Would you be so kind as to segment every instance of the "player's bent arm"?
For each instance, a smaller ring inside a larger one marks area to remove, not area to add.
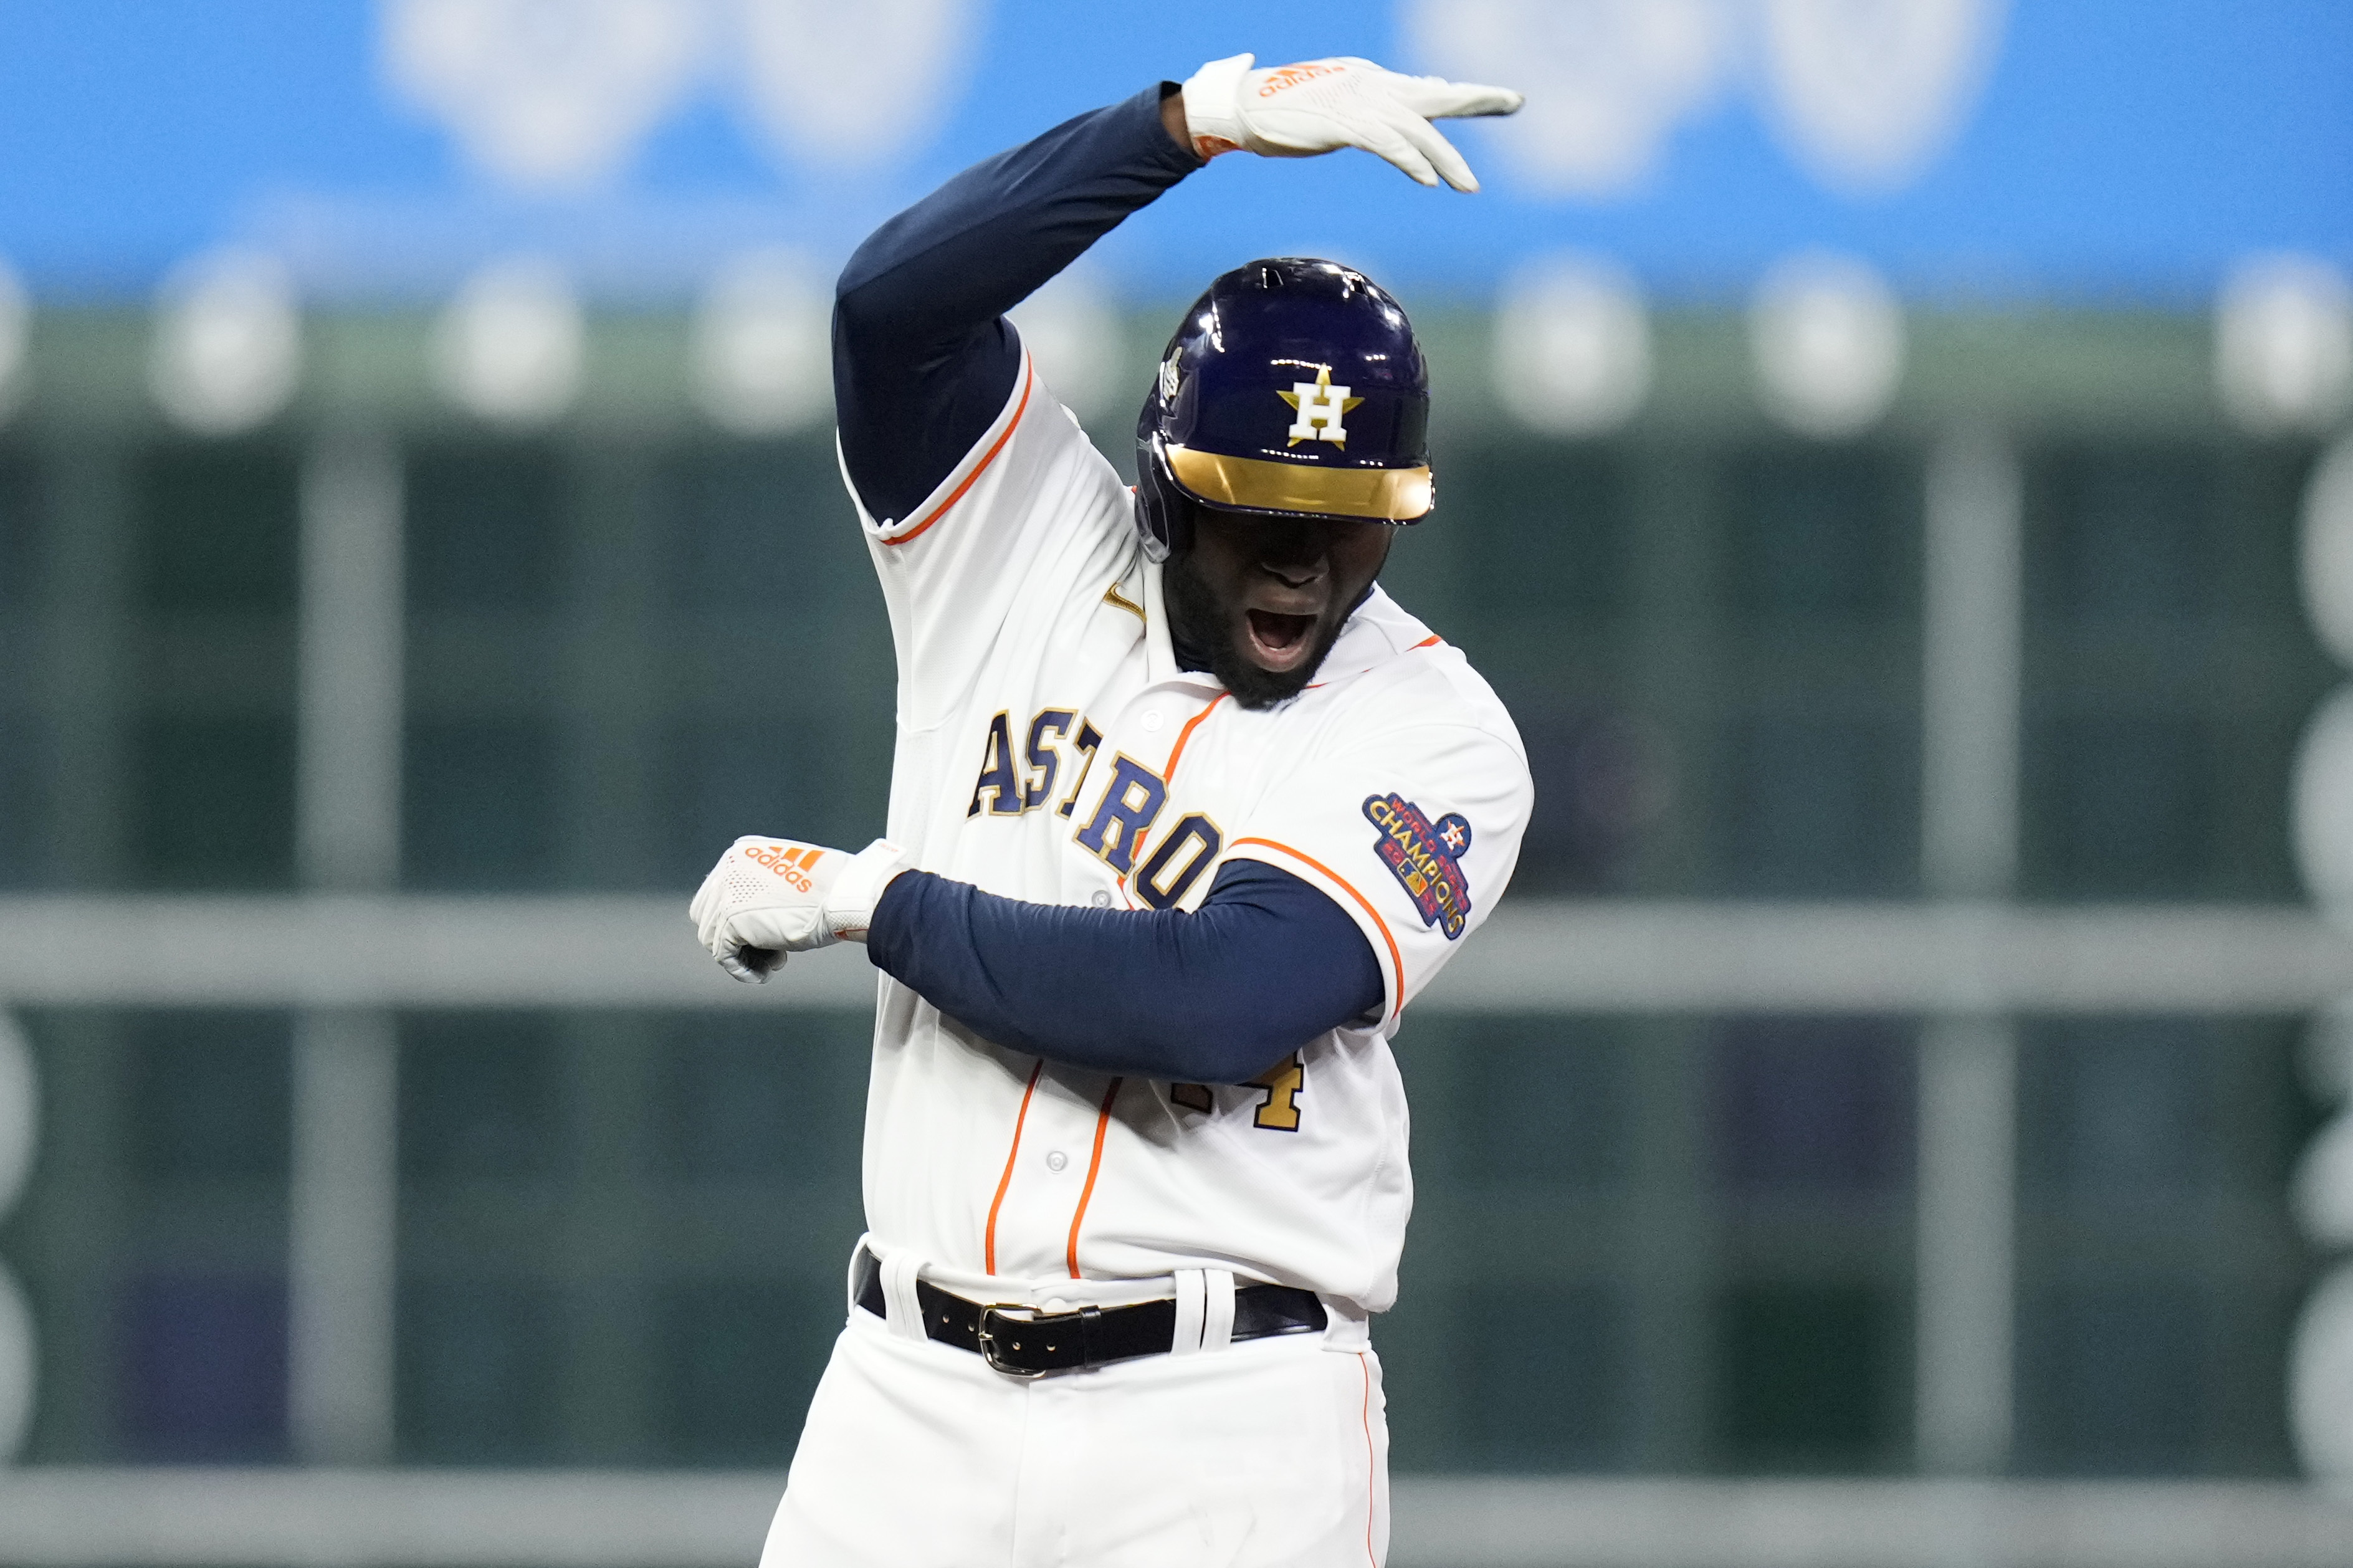
[[[852,256],[837,283],[833,348],[837,418],[845,467],[861,502],[877,520],[904,519],[948,475],[999,414],[1018,374],[1019,344],[1001,316],[1066,267],[1098,238],[1201,164],[1165,127],[1163,101],[1177,101],[1174,84],[1163,83],[1118,104],[1080,116],[1017,148],[976,164],[878,228]]]
[[[990,1041],[1070,1065],[1169,1081],[1221,1084],[1244,1082],[1327,1031],[1379,1012],[1386,998],[1382,974],[1362,931],[1321,890],[1279,868],[1253,861],[1223,866],[1198,911],[1124,911],[1047,906],[997,896],[931,874],[907,873],[890,882],[875,906],[866,939],[871,960],[938,1008]]]

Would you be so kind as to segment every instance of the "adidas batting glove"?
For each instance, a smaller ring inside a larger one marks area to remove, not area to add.
[[[862,942],[884,886],[907,866],[904,851],[881,839],[855,853],[789,840],[746,836],[736,841],[706,877],[688,908],[699,938],[726,972],[742,981],[764,982],[788,953],[809,950],[846,939]]]
[[[1183,87],[1184,108],[1194,149],[1204,160],[1238,148],[1268,156],[1308,157],[1352,145],[1386,159],[1421,185],[1435,186],[1441,177],[1458,191],[1475,192],[1479,185],[1466,162],[1430,122],[1445,117],[1509,115],[1523,106],[1523,95],[1511,90],[1391,72],[1366,59],[1347,56],[1253,70],[1254,55],[1243,54],[1205,64]]]

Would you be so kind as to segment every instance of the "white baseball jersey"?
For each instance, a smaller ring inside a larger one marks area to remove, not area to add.
[[[1008,897],[1069,906],[1195,908],[1224,861],[1245,857],[1282,868],[1324,890],[1362,930],[1385,980],[1380,1011],[1314,1040],[1250,1086],[1177,1085],[1067,1068],[989,1044],[889,977],[881,980],[862,1167],[867,1217],[878,1251],[913,1253],[944,1284],[991,1276],[1006,1298],[1109,1298],[1071,1281],[1142,1279],[1205,1266],[1314,1290],[1341,1304],[1335,1333],[1389,1306],[1411,1197],[1406,1103],[1389,1045],[1406,1006],[1493,908],[1511,875],[1533,796],[1524,749],[1504,708],[1461,654],[1377,588],[1352,617],[1307,691],[1268,711],[1243,710],[1213,676],[1176,667],[1156,567],[1145,558],[1132,522],[1132,494],[1025,358],[1007,407],[956,468],[909,517],[877,521],[860,507],[890,612],[900,673],[889,832],[922,868]],[[1269,422],[1289,425],[1294,411],[1271,394]]]

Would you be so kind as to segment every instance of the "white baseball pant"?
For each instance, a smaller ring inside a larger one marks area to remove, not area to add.
[[[1387,1427],[1379,1363],[1371,1351],[1329,1351],[1318,1335],[1277,1336],[1181,1357],[1157,1355],[1027,1381],[1001,1374],[965,1350],[896,1334],[880,1319],[854,1307],[817,1391],[762,1558],[762,1568],[1380,1568],[1388,1547]]]

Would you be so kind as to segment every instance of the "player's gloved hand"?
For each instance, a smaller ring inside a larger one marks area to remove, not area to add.
[[[846,939],[863,942],[881,894],[894,876],[910,868],[901,847],[881,839],[856,853],[795,841],[747,836],[737,840],[707,875],[688,908],[699,938],[726,971],[739,980],[763,983],[790,952],[805,951]]]
[[[1253,70],[1254,55],[1243,54],[1208,63],[1183,85],[1184,108],[1194,149],[1204,160],[1238,148],[1269,156],[1311,156],[1354,145],[1380,156],[1422,185],[1435,186],[1440,177],[1459,191],[1476,191],[1479,184],[1461,154],[1430,122],[1437,118],[1513,114],[1523,105],[1523,95],[1508,89],[1394,73],[1366,59],[1347,56]]]

